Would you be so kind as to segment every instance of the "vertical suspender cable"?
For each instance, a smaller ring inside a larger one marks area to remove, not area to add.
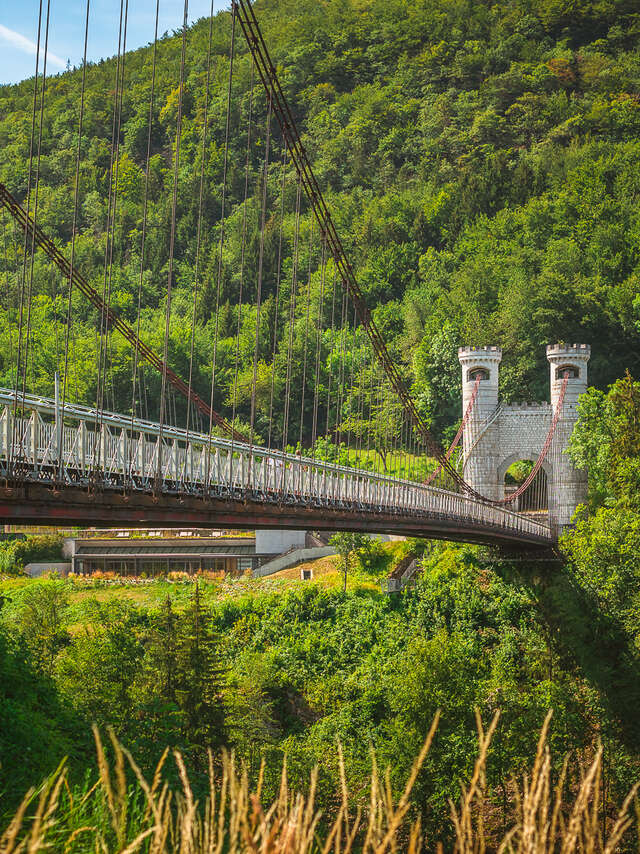
[[[166,412],[167,368],[171,313],[172,284],[174,268],[178,183],[182,129],[182,117],[186,40],[188,25],[188,0],[184,0],[179,83],[178,110],[176,124],[176,144],[175,149],[171,218],[169,257],[167,283],[162,375],[160,409],[158,453],[156,476],[156,488],[158,488],[162,478],[163,434]]]
[[[312,458],[315,459],[318,421],[319,392],[321,347],[322,339],[322,330],[324,315],[324,295],[326,279],[326,240],[323,236],[321,255],[321,271],[320,294],[318,302],[318,311],[316,323],[316,346],[313,407],[311,442]]]
[[[191,415],[192,409],[191,394],[193,375],[193,365],[198,292],[202,218],[203,209],[204,181],[208,119],[211,67],[211,56],[213,21],[213,0],[211,0],[209,24],[206,81],[202,139],[200,176],[196,244],[196,251],[194,277],[192,319],[192,329],[190,349],[188,386],[189,390],[189,396],[187,402],[186,443],[187,449],[189,444],[189,433],[191,425]]]
[[[144,417],[148,419],[148,408],[146,398],[146,388],[142,366],[138,370],[142,300],[142,288],[144,272],[148,214],[149,179],[156,75],[158,38],[159,12],[159,0],[156,0],[154,38],[152,56],[151,92],[150,90],[145,167],[145,174],[142,228],[140,252],[140,264],[138,282],[136,325],[132,371],[131,431],[133,436],[133,423],[137,413],[136,404],[136,384],[138,387],[139,410],[142,411],[144,402]],[[129,464],[133,466],[133,455]]]
[[[334,334],[335,332],[335,303],[337,283],[337,269],[334,265],[334,272],[332,286],[331,319],[331,324],[328,348],[328,358],[329,362],[328,367],[327,396],[326,418],[325,431],[325,439],[329,443],[330,429],[331,393],[333,366]]]
[[[223,269],[222,258],[224,244],[225,222],[225,210],[226,198],[231,108],[236,26],[237,0],[232,0],[231,4],[232,12],[232,20],[230,53],[225,132],[223,167],[223,179],[221,203],[220,232],[217,272],[216,297],[216,312],[212,362],[208,434],[208,451],[206,456],[205,479],[205,494],[208,493],[209,487],[211,451],[213,424],[213,414],[216,374],[216,370],[221,282]]]
[[[6,225],[6,213],[3,207],[2,213],[5,266],[6,300],[7,314],[8,352],[8,360],[10,376],[13,369],[13,342],[12,337],[13,333],[11,319],[11,295],[9,266],[9,256],[7,244]],[[13,253],[15,257],[15,221],[13,225],[14,234]]]
[[[47,72],[48,40],[50,16],[50,0],[47,0],[47,7],[45,29],[45,37],[42,81],[40,99],[40,109],[38,139],[38,149],[36,165],[34,209],[33,219],[37,223],[39,196],[40,171],[42,148],[42,143]],[[31,244],[29,283],[27,293],[27,320],[25,341],[24,372],[22,378],[22,409],[25,403],[30,350],[33,287],[35,252],[35,236],[33,234]],[[33,361],[33,352],[30,353]]]
[[[351,464],[351,450],[353,427],[352,405],[354,389],[353,385],[354,367],[356,356],[357,311],[354,306],[353,323],[350,333],[350,338],[352,334],[352,343],[348,350],[349,354],[349,372],[348,403],[347,432],[346,438],[347,452],[349,464]]]
[[[61,423],[64,423],[64,416],[68,384],[68,370],[72,315],[73,276],[77,230],[78,205],[79,197],[80,165],[84,112],[86,78],[88,37],[90,6],[90,0],[87,0],[86,5],[83,62],[81,85],[80,107],[78,127],[78,141],[76,151],[76,157],[74,191],[74,201],[72,227],[72,235],[70,259],[70,274],[68,278],[68,294],[65,339],[65,348],[62,390],[61,413]],[[61,451],[59,447],[58,464],[58,477],[61,477],[62,467]]]
[[[297,272],[300,224],[301,184],[299,179],[297,185],[292,270],[292,275],[289,312],[289,329],[287,355],[286,377],[283,423],[282,452],[287,452],[291,390],[291,382],[296,305],[297,287]],[[285,490],[286,464],[282,472],[282,490]]]
[[[281,285],[283,232],[284,226],[284,213],[287,155],[285,146],[282,159],[281,202],[278,249],[276,283],[276,292],[274,316],[272,346],[271,379],[269,415],[268,440],[267,447],[271,451],[272,443],[273,407],[275,390],[276,358],[278,335],[279,309]]]
[[[21,278],[16,365],[16,393],[14,399],[10,449],[8,463],[8,471],[12,473],[16,433],[18,406],[18,386],[21,382],[23,325],[24,319],[26,288],[28,240],[28,230],[24,231],[22,274]],[[38,78],[41,36],[43,0],[39,0],[38,29],[37,38],[31,125],[26,200],[26,213],[28,217],[30,213],[33,167],[33,161],[38,84]]]
[[[107,223],[103,275],[102,301],[101,318],[98,336],[97,369],[97,404],[93,435],[94,446],[92,455],[93,459],[94,481],[98,482],[98,471],[101,464],[106,466],[106,460],[101,460],[103,449],[100,437],[103,427],[104,388],[105,382],[106,358],[110,294],[110,287],[113,253],[113,233],[115,226],[117,187],[117,155],[119,139],[120,89],[124,82],[120,80],[123,45],[123,23],[126,18],[124,0],[121,0],[118,39],[118,50],[115,79],[110,166],[108,175],[109,185],[109,196],[107,214]],[[125,47],[126,45],[126,23],[125,25]]]
[[[345,357],[345,339],[348,326],[348,318],[347,314],[348,302],[348,294],[345,288],[342,293],[341,328],[340,343],[339,347],[340,351],[338,375],[336,413],[336,423],[335,427],[336,435],[336,443],[339,456],[342,437],[342,428],[344,397],[344,379]]]
[[[254,77],[254,62],[251,58],[251,71],[247,139],[245,161],[245,173],[242,218],[241,256],[240,271],[240,284],[237,311],[237,323],[234,370],[234,383],[232,405],[232,424],[235,423],[237,412],[237,388],[239,372],[241,326],[243,305],[247,226],[247,206],[249,186],[250,159],[253,123]]]
[[[253,359],[253,376],[250,419],[250,446],[253,446],[256,409],[256,402],[255,391],[256,387],[260,346],[260,334],[261,312],[263,270],[264,256],[264,241],[265,237],[268,181],[271,132],[271,102],[269,98],[266,123],[265,155],[261,205],[261,215],[258,268],[256,304],[256,314],[255,343]]]
[[[358,389],[358,405],[357,414],[358,426],[357,437],[356,468],[361,468],[361,460],[363,433],[365,399],[366,393],[366,360],[367,352],[366,348],[358,347],[357,352],[360,365]]]
[[[307,372],[307,360],[309,327],[311,300],[312,256],[314,227],[314,220],[311,218],[309,238],[307,286],[304,337],[303,371],[302,375],[301,388],[300,420],[299,431],[299,446],[301,454],[303,447],[303,435],[305,415],[305,408]]]

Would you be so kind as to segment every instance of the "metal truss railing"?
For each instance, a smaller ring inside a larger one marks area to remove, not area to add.
[[[0,419],[0,478],[74,485],[85,485],[200,496],[243,498],[319,507],[352,508],[362,511],[435,516],[518,533],[531,538],[552,541],[550,527],[514,512],[456,493],[407,480],[293,454],[287,454],[155,423],[72,404],[65,403],[64,422],[54,400],[18,393],[18,416],[14,418],[16,391],[0,389],[0,405],[5,404]]]

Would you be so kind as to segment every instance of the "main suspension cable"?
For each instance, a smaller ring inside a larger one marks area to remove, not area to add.
[[[443,451],[431,434],[405,384],[373,320],[337,232],[302,142],[290,106],[280,83],[275,66],[272,61],[250,0],[233,0],[238,10],[238,18],[248,46],[251,52],[267,95],[273,99],[273,108],[292,161],[299,174],[302,185],[322,232],[326,237],[341,277],[356,307],[361,323],[369,335],[376,353],[384,368],[392,387],[402,402],[409,418],[423,437],[427,450],[436,457],[462,490],[482,500],[486,500],[464,481],[445,457]]]
[[[62,271],[66,277],[73,276],[74,285],[100,312],[104,311],[110,327],[118,330],[133,348],[137,344],[140,355],[160,373],[165,370],[169,381],[185,397],[190,396],[187,384],[167,365],[138,337],[134,331],[115,310],[105,304],[98,293],[79,272],[76,266],[72,272],[68,261],[51,239],[34,222],[17,200],[8,190],[4,184],[0,183],[0,205],[5,206],[27,237],[34,235],[35,243]],[[246,439],[241,433],[234,431],[232,425],[218,413],[210,409],[209,405],[192,390],[191,397],[195,405],[208,420],[212,420],[229,435],[234,435],[236,441],[246,443]],[[147,419],[149,415],[148,401],[145,405]]]

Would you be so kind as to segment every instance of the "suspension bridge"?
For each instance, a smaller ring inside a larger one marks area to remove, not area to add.
[[[43,220],[43,159],[47,157],[46,108],[52,85],[47,75],[49,0],[41,0],[26,176],[0,188],[4,249],[5,388],[0,389],[0,519],[8,523],[177,525],[371,531],[539,549],[551,546],[582,497],[584,483],[563,453],[576,417],[576,398],[586,387],[587,350],[581,345],[551,347],[551,403],[525,415],[506,411],[497,400],[497,348],[461,349],[463,408],[460,428],[446,451],[432,436],[398,355],[390,352],[360,285],[307,152],[251,1],[234,0],[228,13],[208,19],[208,52],[203,62],[190,44],[187,0],[171,94],[175,114],[171,144],[158,148],[158,108],[168,89],[157,71],[165,42],[158,37],[158,6],[148,74],[145,141],[140,159],[141,200],[133,216],[123,182],[127,83],[127,0],[121,2],[113,85],[103,94],[111,105],[105,204],[100,264],[92,267],[87,250],[87,188],[83,184],[83,156],[93,140],[86,85],[93,70],[86,60],[91,5],[86,1],[84,62],[69,78],[77,111],[75,154],[63,186],[68,198],[69,231]],[[528,476],[507,494],[496,474],[510,458],[531,460]],[[162,157],[169,176],[163,202],[152,201],[152,158]],[[33,324],[42,321],[45,301],[56,354],[40,354]],[[546,513],[518,512],[543,479],[548,492]],[[184,104],[191,72],[200,76],[197,106]],[[162,313],[161,330],[155,313],[151,344],[145,319],[153,309]],[[184,239],[184,219],[192,223],[194,241]],[[227,42],[226,53],[214,52],[222,34]],[[205,294],[212,306],[205,322],[202,317]],[[153,227],[166,236],[159,248]],[[80,367],[79,352],[91,351]],[[160,208],[162,222],[150,222]]]

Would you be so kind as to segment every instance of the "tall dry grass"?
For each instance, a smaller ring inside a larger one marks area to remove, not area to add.
[[[341,803],[331,823],[320,824],[321,814],[315,805],[316,775],[312,774],[307,795],[291,791],[284,765],[278,797],[268,807],[262,804],[262,772],[253,792],[246,773],[225,753],[218,775],[210,758],[208,795],[201,805],[195,800],[185,763],[179,753],[173,754],[181,784],[178,792],[171,791],[165,779],[166,750],[151,781],[145,779],[130,753],[111,735],[114,760],[109,764],[99,733],[95,731],[99,779],[82,797],[84,803],[97,798],[102,806],[102,820],[72,827],[61,814],[63,804],[79,813],[68,785],[66,768],[62,767],[37,791],[28,792],[0,839],[0,854],[35,854],[39,852],[94,852],[98,854],[146,852],[153,854],[330,854],[387,854],[453,850],[459,854],[482,854],[490,851],[535,854],[554,851],[563,854],[610,854],[621,849],[640,851],[640,840],[631,834],[638,825],[637,785],[629,793],[615,817],[604,820],[601,813],[602,751],[598,750],[575,787],[567,786],[567,761],[554,784],[548,738],[550,715],[544,724],[531,771],[515,784],[511,828],[498,840],[486,830],[486,818],[490,811],[485,771],[488,753],[498,718],[485,730],[478,716],[479,749],[473,772],[457,803],[449,804],[454,842],[446,846],[424,835],[420,819],[412,813],[411,792],[431,746],[438,724],[437,715],[399,799],[392,795],[389,774],[380,775],[374,758],[368,804],[358,805],[351,802],[342,760],[340,755]],[[132,803],[138,805],[132,817]]]

